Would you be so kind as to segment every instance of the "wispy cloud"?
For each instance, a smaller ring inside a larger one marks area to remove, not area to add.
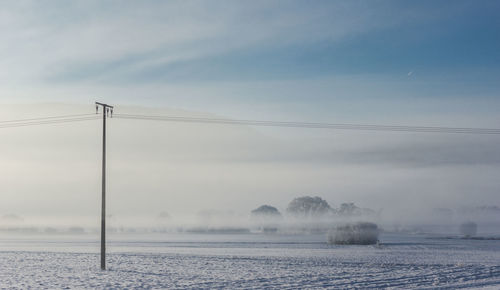
[[[411,9],[400,8],[397,14],[391,14],[395,9],[385,12],[388,8],[365,2],[327,2],[306,3],[299,1],[262,1],[244,2],[222,1],[208,2],[188,1],[158,2],[154,1],[134,2],[107,2],[81,1],[68,3],[57,1],[42,5],[36,2],[8,3],[3,7],[0,28],[3,47],[0,51],[3,67],[9,67],[0,71],[2,78],[12,80],[17,78],[33,80],[65,81],[108,80],[124,79],[130,81],[129,75],[138,76],[142,73],[159,72],[158,68],[184,62],[191,62],[221,55],[257,51],[256,56],[272,63],[263,66],[262,71],[272,69],[276,51],[284,52],[295,47],[317,47],[347,38],[352,39],[369,31],[396,26],[409,21]],[[274,52],[266,57],[266,49]],[[307,62],[307,58],[298,61]]]

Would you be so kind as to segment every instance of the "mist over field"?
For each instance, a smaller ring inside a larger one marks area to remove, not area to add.
[[[401,227],[430,224],[457,225],[467,215],[459,214],[460,210],[495,204],[499,182],[496,175],[499,164],[495,152],[499,139],[494,136],[434,135],[429,133],[355,132],[336,130],[306,130],[298,128],[269,128],[215,124],[199,124],[108,119],[108,211],[111,225],[121,228],[168,226],[172,228],[204,226],[211,223],[218,227],[224,225],[248,228],[250,211],[264,204],[274,205],[285,214],[288,203],[294,198],[307,195],[323,197],[334,208],[350,202],[377,212],[376,220],[390,227]],[[3,199],[0,209],[2,215],[15,214],[23,217],[23,226],[52,227],[58,226],[91,228],[98,226],[100,194],[100,122],[96,121],[21,128],[5,128],[0,131],[4,156],[1,174]],[[58,115],[95,112],[95,107],[88,105],[39,104],[35,105],[7,105],[2,107],[2,114],[6,119],[37,115]],[[210,113],[165,109],[153,109],[131,106],[117,107],[115,112],[157,115],[211,117]],[[492,219],[481,215],[477,218],[483,223]],[[161,212],[169,213],[169,218],[158,219]],[[439,214],[438,208],[451,209]]]
[[[189,213],[194,214],[204,209],[229,210],[245,213],[261,204],[268,203],[283,207],[294,197],[304,195],[319,195],[335,205],[345,202],[354,202],[360,205],[390,212],[402,211],[411,214],[434,207],[451,207],[478,206],[495,202],[498,183],[495,172],[499,164],[495,157],[496,137],[485,136],[441,135],[406,133],[380,133],[319,130],[304,132],[300,129],[274,129],[225,125],[166,123],[109,119],[109,213],[120,215],[138,215],[146,213],[166,211],[173,214]],[[100,164],[100,122],[87,122],[25,128],[7,128],[2,130],[2,150],[5,154],[1,175],[5,200],[1,205],[0,212],[7,213],[13,210],[22,215],[50,215],[54,213],[82,215],[92,215],[98,212]],[[92,113],[95,109],[91,106],[46,104],[42,105],[3,106],[3,115],[21,118],[35,111],[40,115],[50,114]],[[146,112],[159,115],[176,115],[211,116],[205,113],[128,107],[116,107],[117,112]],[[391,149],[398,146],[398,152]]]

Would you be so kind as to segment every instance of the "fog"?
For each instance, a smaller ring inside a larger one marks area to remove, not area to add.
[[[447,134],[377,132],[284,128],[267,128],[231,125],[144,121],[108,118],[107,210],[111,227],[148,227],[193,228],[207,226],[251,227],[250,211],[264,204],[272,205],[284,214],[284,224],[292,221],[286,214],[288,203],[299,196],[318,196],[326,200],[332,208],[339,208],[342,203],[354,202],[359,208],[369,208],[380,214],[370,220],[392,228],[404,228],[419,224],[443,224],[443,215],[433,214],[435,208],[446,208],[454,211],[446,223],[454,227],[468,219],[477,220],[481,233],[481,223],[486,223],[491,216],[463,209],[487,205],[498,206],[500,139],[494,136]],[[15,225],[41,227],[98,227],[100,215],[101,120],[71,123],[0,129],[1,144],[0,188],[1,192],[0,215],[16,214],[23,220],[1,219],[0,224],[4,227]],[[32,105],[3,105],[0,110],[3,120],[96,112],[93,105],[36,104]],[[131,106],[117,106],[115,112],[156,115],[218,117],[210,113]],[[162,212],[168,213],[169,217],[159,217]],[[498,212],[492,216],[498,219]]]

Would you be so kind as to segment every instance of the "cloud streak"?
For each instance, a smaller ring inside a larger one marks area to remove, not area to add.
[[[2,42],[6,44],[0,51],[3,63],[10,71],[2,71],[0,75],[7,79],[16,78],[51,81],[116,81],[122,79],[130,80],[127,75],[137,76],[143,73],[158,72],[158,68],[186,62],[192,62],[236,52],[257,53],[257,57],[265,57],[264,51],[285,51],[296,46],[316,47],[357,37],[378,29],[385,29],[414,21],[413,10],[401,7],[384,7],[366,2],[337,3],[328,1],[305,4],[299,1],[259,1],[245,2],[217,1],[209,3],[194,1],[176,1],[160,3],[155,1],[131,2],[108,2],[80,1],[69,3],[59,1],[43,4],[28,1],[19,3],[13,1],[4,7],[0,27]]]

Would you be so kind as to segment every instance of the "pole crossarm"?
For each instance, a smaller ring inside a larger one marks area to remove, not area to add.
[[[95,102],[96,105],[99,105],[104,107],[113,108],[113,106],[106,104],[105,103]]]

